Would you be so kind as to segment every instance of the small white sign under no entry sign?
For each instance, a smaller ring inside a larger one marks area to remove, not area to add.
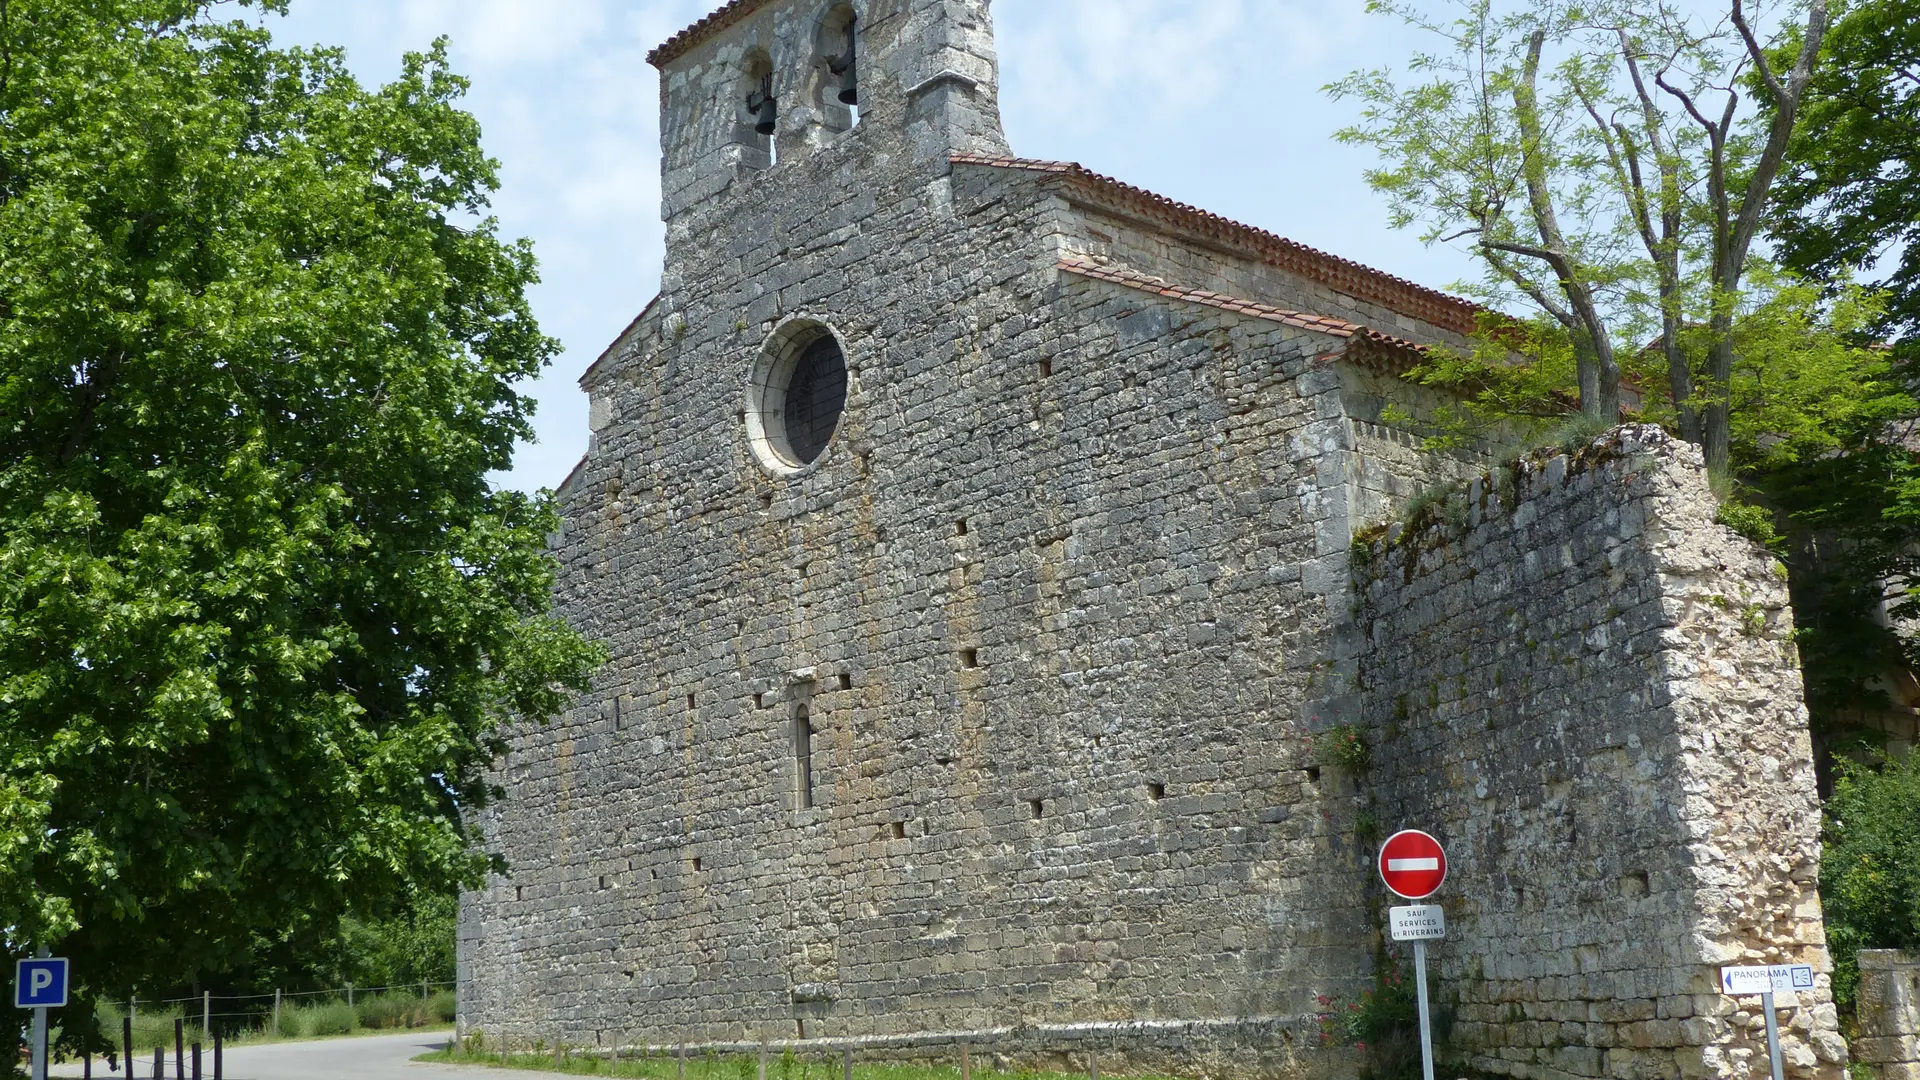
[[[1391,939],[1397,941],[1408,941],[1444,939],[1446,935],[1444,909],[1437,905],[1392,906],[1389,910],[1389,926]]]

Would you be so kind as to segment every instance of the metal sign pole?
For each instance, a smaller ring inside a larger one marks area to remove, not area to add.
[[[1414,943],[1417,999],[1418,1003],[1423,1080],[1434,1080],[1434,1071],[1426,971],[1426,945],[1424,940],[1416,939]],[[1776,1066],[1775,1080],[1780,1080],[1778,1073],[1778,1053],[1776,1048],[1775,1056]]]
[[[1770,990],[1762,995],[1762,1006],[1765,1013],[1767,1039],[1770,1054],[1771,1068],[1773,1080],[1783,1080],[1783,1065],[1775,1010],[1774,993]]]
[[[47,1072],[48,1010],[42,1006],[33,1009],[32,1054],[32,1080],[47,1080]]]
[[[47,1080],[48,1038],[47,1008],[43,1006],[34,1008],[34,1015],[32,1039],[32,1080]],[[43,958],[50,957],[51,953],[47,946],[43,945],[36,950],[36,956]],[[61,997],[64,1004],[64,990]]]

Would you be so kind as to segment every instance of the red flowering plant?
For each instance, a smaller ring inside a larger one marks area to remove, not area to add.
[[[1362,1077],[1368,1080],[1410,1080],[1420,1074],[1417,1002],[1412,982],[1391,958],[1384,958],[1375,972],[1375,986],[1352,997],[1321,995],[1317,996],[1320,1043],[1324,1046],[1350,1046],[1364,1053]]]

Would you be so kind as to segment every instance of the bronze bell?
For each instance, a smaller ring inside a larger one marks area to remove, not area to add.
[[[778,111],[777,102],[772,89],[772,77],[770,73],[763,78],[760,88],[748,94],[746,100],[747,110],[754,115],[754,130],[761,135],[772,135],[776,132]]]
[[[855,48],[856,36],[854,23],[850,20],[846,28],[847,40],[845,52],[828,64],[830,72],[841,80],[841,88],[838,94],[838,100],[842,103],[850,105],[858,105],[858,86]]]

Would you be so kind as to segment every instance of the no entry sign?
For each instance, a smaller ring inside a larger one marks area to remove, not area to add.
[[[1447,870],[1445,853],[1437,840],[1428,834],[1417,830],[1403,830],[1388,838],[1381,848],[1378,858],[1378,868],[1384,883],[1395,894],[1410,900],[1424,899],[1438,890],[1445,879]]]

